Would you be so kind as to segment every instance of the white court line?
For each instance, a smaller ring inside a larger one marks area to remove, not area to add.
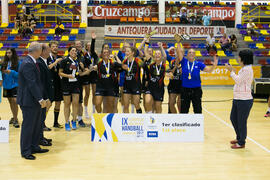
[[[232,126],[219,117],[214,114],[210,112],[206,109],[203,107],[203,110],[208,113],[208,114],[212,116],[222,123],[228,127],[232,129],[234,129]],[[270,150],[264,146],[257,142],[251,138],[247,136],[247,139],[251,141],[262,149],[269,153],[270,153]]]

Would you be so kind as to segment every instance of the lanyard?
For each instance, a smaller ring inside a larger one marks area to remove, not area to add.
[[[55,61],[51,53],[50,52],[50,57],[52,61],[53,64]]]
[[[161,65],[162,67],[162,61],[159,66],[159,70],[156,63],[156,67],[157,75],[160,75]]]
[[[134,58],[131,63],[131,65],[129,65],[129,60],[127,60],[128,68],[128,75],[131,71],[133,66],[134,60]]]
[[[189,60],[187,63],[189,74],[188,79],[191,79],[191,74],[192,74],[195,62],[196,61],[193,61],[191,69],[190,70]]]
[[[76,61],[74,61],[70,56],[69,59],[73,62],[71,63],[75,63],[76,67],[78,67],[78,65]]]
[[[87,52],[89,58],[91,62],[91,65],[94,66],[94,60],[91,56],[89,52]]]
[[[103,63],[105,67],[107,75],[108,77],[110,70],[110,61],[108,59],[108,67],[106,64],[104,60],[103,59]]]

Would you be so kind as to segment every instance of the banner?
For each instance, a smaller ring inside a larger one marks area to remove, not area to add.
[[[91,141],[98,142],[107,142],[105,141],[114,142],[139,142],[143,141],[168,142],[200,142],[204,141],[204,118],[202,114],[94,114],[91,125]]]
[[[224,67],[226,66],[217,66],[215,70],[211,73],[208,73],[201,71],[201,77],[202,85],[233,85],[235,84],[234,80],[230,77],[230,72]],[[261,76],[261,66],[253,66],[254,78],[260,78]],[[238,71],[242,68],[239,66],[234,66],[237,72],[238,74]]]
[[[158,6],[154,5],[148,6],[125,6],[119,5],[121,6],[88,6],[88,18],[93,19],[119,19],[122,17],[154,17],[152,16],[158,17]]]
[[[9,141],[9,120],[0,120],[0,143],[8,143]]]
[[[226,33],[226,27],[224,26],[195,26],[163,25],[105,25],[105,37],[115,37],[120,39],[123,38],[142,38],[148,33],[152,31],[157,31],[157,34],[154,35],[150,38],[159,38],[163,39],[166,38],[173,39],[175,34],[187,34],[191,37],[196,38],[196,37],[201,38],[207,38],[209,34],[213,32],[215,37],[219,36],[220,37],[225,31]]]

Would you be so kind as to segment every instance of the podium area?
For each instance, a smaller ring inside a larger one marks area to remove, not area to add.
[[[95,142],[91,142],[90,133],[90,127],[80,128],[74,131],[67,132],[63,129],[54,129],[53,127],[51,132],[45,132],[45,137],[53,139],[53,146],[47,148],[51,151],[44,154],[36,154],[37,159],[34,161],[28,161],[22,158],[20,154],[20,130],[10,126],[10,136],[9,143],[0,143],[0,147],[1,151],[0,156],[0,179],[61,179],[65,180],[102,179],[138,179],[161,180],[168,179],[173,180],[186,179],[204,180],[253,179],[268,180],[270,176],[269,168],[270,166],[270,118],[265,118],[264,115],[267,109],[267,102],[263,99],[255,99],[248,121],[248,137],[245,149],[232,150],[229,141],[235,139],[230,120],[230,112],[232,104],[233,91],[231,86],[229,87],[203,87],[204,142],[187,143],[163,142],[116,142],[112,143],[108,142],[103,143]],[[0,105],[2,119],[10,119],[11,114],[7,100],[5,97]],[[46,121],[46,125],[51,128],[53,124],[53,108],[51,108]],[[166,89],[165,99],[163,103],[163,113],[167,113],[167,105],[168,95]],[[64,125],[63,105],[62,103],[60,113],[59,122]],[[20,125],[22,120],[22,114],[19,110],[19,119]],[[89,125],[91,120],[85,120]],[[119,111],[121,111],[120,103],[119,105]]]

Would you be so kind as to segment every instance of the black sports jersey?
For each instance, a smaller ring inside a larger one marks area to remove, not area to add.
[[[101,58],[99,62],[97,65],[98,72],[97,81],[97,86],[96,84],[97,89],[107,90],[111,89],[111,90],[115,88],[116,75],[115,72],[117,72],[120,68],[121,70],[121,64],[120,64],[116,62],[111,61],[113,60],[109,60],[107,64]]]
[[[148,71],[149,69],[148,68],[151,63],[154,63],[152,61],[152,57],[147,60],[145,59],[143,66],[143,70],[142,83],[142,88],[144,91],[146,87],[144,86],[146,86],[147,76],[149,72]]]
[[[177,67],[174,72],[173,75],[174,76],[172,80],[171,78],[168,86],[168,90],[170,94],[171,93],[180,92],[182,87],[181,72],[181,67]],[[176,64],[176,60],[172,60],[170,63],[170,69],[173,70],[175,68]]]
[[[125,74],[124,87],[135,88],[141,88],[141,80],[140,76],[141,68],[143,65],[143,61],[138,58],[134,58],[132,62],[129,62],[126,58],[121,64],[128,65],[129,69],[127,70],[125,70]]]
[[[67,57],[67,58],[61,61],[60,65],[60,69],[63,69],[63,73],[67,74],[71,74],[77,79],[75,80],[74,78],[74,80],[64,77],[62,77],[62,83],[66,84],[70,84],[68,83],[71,82],[78,81],[79,69],[79,62],[77,60],[73,60],[71,57]]]
[[[56,83],[60,83],[61,80],[59,74],[58,75],[59,71],[60,65],[61,62],[59,62],[51,69],[50,70],[52,79],[53,77],[53,82]],[[61,58],[63,57],[57,55],[56,58],[53,57],[51,53],[50,55],[47,59],[47,64],[48,66],[55,62],[57,60],[55,59]]]
[[[156,64],[156,62],[155,62],[151,64],[150,63],[148,70],[148,87],[151,88],[158,88],[155,90],[159,90],[159,88],[164,88],[164,81],[165,73],[168,71],[169,67],[166,63],[162,62],[161,64]]]

